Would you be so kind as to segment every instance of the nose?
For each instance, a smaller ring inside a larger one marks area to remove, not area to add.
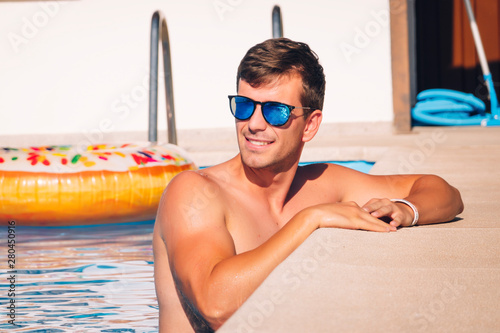
[[[256,107],[256,109],[253,114],[248,121],[247,125],[250,132],[255,133],[260,131],[264,131],[267,127],[267,123],[264,118],[262,112],[262,107],[259,103]]]

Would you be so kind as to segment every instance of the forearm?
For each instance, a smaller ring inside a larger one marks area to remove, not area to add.
[[[394,231],[397,229],[372,216],[353,202],[349,203],[343,203],[321,204],[307,208],[296,215],[281,229],[268,240],[253,250],[234,256],[230,256],[223,260],[219,260],[213,267],[205,280],[198,283],[198,291],[203,291],[203,299],[206,303],[201,308],[206,319],[215,327],[223,323],[251,294],[263,281],[275,267],[287,257],[315,230],[321,227],[336,228],[359,229],[382,232]]]
[[[417,179],[411,188],[409,195],[405,199],[411,202],[417,207],[419,214],[418,224],[426,224],[444,222],[450,221],[457,215],[463,211],[463,203],[459,191],[441,178],[436,176],[429,175],[423,176]],[[411,215],[413,213],[410,208]]]
[[[219,261],[213,268],[202,288],[198,291],[197,306],[201,313],[215,330],[236,311],[242,304],[257,288],[273,270],[282,262],[317,228],[317,224],[309,210],[305,210],[296,215],[282,228],[260,246],[252,250]]]

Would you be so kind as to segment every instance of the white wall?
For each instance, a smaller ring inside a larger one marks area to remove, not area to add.
[[[319,56],[327,76],[327,92],[324,110],[324,122],[363,122],[392,120],[392,95],[390,68],[390,38],[387,0],[251,0],[145,0],[83,0],[64,2],[0,2],[0,135],[21,134],[112,132],[147,130],[148,95],[149,39],[151,15],[157,9],[162,9],[167,19],[171,44],[177,128],[184,129],[231,127],[234,123],[227,106],[227,95],[235,92],[235,72],[239,62],[249,47],[271,37],[271,11],[276,3],[282,7],[285,37],[308,43]],[[164,94],[160,98],[160,130],[166,128]]]

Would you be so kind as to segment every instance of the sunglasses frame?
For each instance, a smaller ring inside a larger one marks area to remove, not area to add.
[[[245,96],[237,95],[228,95],[229,100],[229,104],[232,115],[237,119],[242,121],[247,120],[251,118],[255,112],[257,104],[261,105],[261,111],[264,119],[269,125],[277,127],[284,126],[290,120],[291,114],[294,109],[314,109],[311,107],[298,107],[279,102],[272,101],[264,102],[255,101]],[[268,120],[264,111],[265,106],[271,104],[277,104],[280,106],[285,106],[288,110],[288,115],[285,122],[281,124],[271,124]],[[249,116],[243,119],[236,116],[233,110],[232,105],[232,100],[237,97],[244,98],[249,102],[253,103],[253,109]]]

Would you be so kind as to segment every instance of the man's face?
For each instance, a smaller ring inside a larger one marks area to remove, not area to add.
[[[293,109],[288,123],[279,127],[269,125],[262,116],[261,105],[257,105],[254,113],[249,120],[236,120],[236,125],[239,147],[243,163],[251,168],[269,168],[276,172],[286,170],[298,161],[303,147],[302,135],[305,127],[306,120],[302,117],[304,110],[300,109]],[[295,75],[288,77],[284,77],[269,84],[254,88],[242,79],[239,83],[238,95],[247,97],[255,101],[264,102],[280,102],[301,108],[300,95],[303,90],[301,76]]]

